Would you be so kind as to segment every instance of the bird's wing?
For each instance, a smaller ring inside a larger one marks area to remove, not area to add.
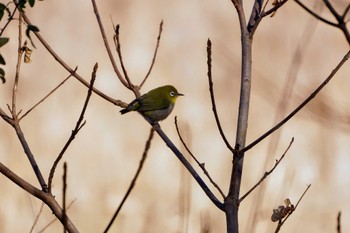
[[[169,105],[170,104],[168,100],[163,98],[160,98],[156,100],[151,96],[152,97],[144,97],[140,102],[139,100],[140,107],[136,110],[141,112],[152,111],[157,110],[166,109]],[[156,102],[157,104],[154,103]]]

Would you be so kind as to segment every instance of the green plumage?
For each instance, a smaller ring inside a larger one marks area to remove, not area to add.
[[[166,118],[172,111],[178,96],[184,95],[178,92],[174,86],[166,85],[152,90],[136,99],[131,102],[126,108],[121,110],[121,115],[131,111],[136,111],[154,122],[157,122]]]

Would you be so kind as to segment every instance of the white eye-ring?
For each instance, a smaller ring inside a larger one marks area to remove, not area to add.
[[[170,93],[170,96],[174,97],[175,95],[175,94],[172,90]]]

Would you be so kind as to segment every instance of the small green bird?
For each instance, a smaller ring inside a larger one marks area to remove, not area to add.
[[[141,96],[132,101],[126,108],[121,110],[119,113],[124,114],[131,111],[136,111],[143,115],[146,118],[152,121],[152,123],[157,123],[157,122],[165,119],[169,116],[173,109],[178,96],[183,96],[183,94],[179,93],[176,88],[170,85],[167,85],[156,88]]]

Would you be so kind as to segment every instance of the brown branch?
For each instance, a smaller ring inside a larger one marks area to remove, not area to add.
[[[294,141],[294,137],[293,137],[290,143],[287,148],[279,159],[277,160],[276,161],[273,167],[268,171],[266,171],[259,181],[248,191],[239,199],[239,202],[241,202],[254,190],[271,174],[283,159],[284,158],[286,154],[289,150]]]
[[[72,132],[71,135],[61,151],[58,156],[54,162],[50,171],[49,177],[48,180],[48,190],[50,194],[51,192],[52,186],[52,182],[56,168],[58,164],[62,158],[64,154],[80,130],[85,124],[87,122],[83,121],[85,112],[91,96],[93,87],[95,81],[98,64],[96,63],[93,69],[91,80],[86,99],[78,120],[75,127]]]
[[[262,12],[260,16],[262,18],[272,14],[275,12],[287,2],[289,0],[283,0],[279,1],[276,1],[276,5],[275,3],[274,6],[270,9],[267,11]]]
[[[130,194],[134,187],[136,183],[138,177],[142,169],[144,164],[147,157],[148,152],[151,145],[151,142],[153,138],[154,134],[154,130],[155,129],[151,128],[149,136],[147,141],[146,142],[145,148],[141,159],[139,163],[139,166],[129,186],[129,187],[122,200],[113,216],[108,225],[104,231],[104,233],[107,233],[110,228],[117,217],[126,200]]]
[[[307,98],[294,110],[281,121],[276,125],[261,136],[247,146],[240,151],[245,152],[252,148],[257,144],[263,140],[274,132],[287,122],[302,109],[314,98],[315,98],[320,91],[329,83],[338,71],[350,57],[350,50],[349,50],[338,64],[332,71],[328,77],[311,93],[308,98]]]
[[[20,127],[19,122],[18,116],[21,111],[17,112],[16,107],[17,103],[16,98],[17,100],[17,92],[20,74],[21,60],[23,52],[22,45],[22,14],[20,11],[19,18],[19,22],[18,26],[19,30],[18,41],[18,53],[15,78],[12,91],[12,105],[11,109],[8,104],[8,107],[13,118],[9,118],[1,109],[1,114],[2,118],[10,124],[14,128],[18,138],[31,165],[43,191],[47,192],[47,186],[39,168],[37,164],[33,154],[30,149],[28,144]]]
[[[335,27],[341,30],[343,33],[348,43],[350,43],[350,35],[349,31],[346,26],[346,23],[345,18],[350,8],[350,4],[346,7],[343,14],[341,15],[337,12],[331,3],[327,0],[323,0],[324,3],[327,8],[333,16],[334,16],[338,23],[334,23],[330,21],[325,19],[316,13],[315,13],[311,10],[304,4],[300,1],[299,0],[295,0],[296,3],[300,6],[306,11],[317,19],[327,24]]]
[[[34,31],[33,32],[40,42],[58,63],[71,74],[80,82],[84,85],[89,88],[90,84],[76,72],[74,74],[74,70],[57,54],[46,41],[41,35],[38,31]],[[99,90],[95,88],[92,88],[93,92],[102,98],[111,103],[118,106],[122,107],[126,107],[128,103],[124,103],[123,101],[113,99],[113,98],[105,94]],[[32,24],[28,17],[27,17],[25,13],[22,13],[23,18],[26,23],[31,25]]]
[[[62,198],[62,209],[64,218],[63,221],[63,233],[66,233],[67,229],[66,228],[67,222],[66,207],[66,203],[67,185],[67,162],[64,162],[63,169],[63,175],[62,179],[63,179]]]
[[[54,198],[50,193],[44,192],[38,189],[24,180],[13,172],[0,162],[0,172],[14,183],[32,195],[43,201],[53,212],[57,218],[58,219],[62,222],[63,220],[63,213],[61,208]],[[72,233],[74,232],[78,232],[74,225],[68,217],[67,218],[67,230]]]
[[[128,88],[131,90],[133,90],[133,84],[131,82],[125,67],[123,59],[121,50],[121,46],[119,34],[120,25],[118,24],[115,28],[115,35],[113,37],[115,44],[118,56],[122,70],[124,74],[125,80],[126,80],[128,84]]]
[[[53,218],[52,220],[45,225],[42,229],[37,232],[38,233],[42,233],[46,232],[47,227],[48,228],[59,219],[55,218]],[[73,204],[74,203],[76,199],[75,199],[70,203],[69,204],[66,209],[68,210]]]
[[[296,3],[306,11],[317,19],[329,25],[336,27],[338,27],[338,24],[332,22],[322,17],[316,13],[314,12],[310,9],[304,4],[300,1],[298,0],[294,0]]]
[[[77,66],[74,71],[67,77],[57,86],[52,90],[44,97],[39,101],[32,107],[20,117],[19,116],[19,121],[20,121],[35,108],[44,101],[52,94],[61,86],[71,77],[72,77],[75,72],[76,72],[77,68]]]
[[[96,18],[98,23],[105,47],[107,52],[113,68],[117,76],[123,85],[129,89],[131,89],[130,83],[128,79],[126,79],[127,77],[124,78],[121,74],[118,68],[116,63],[109,45],[105,31],[101,20],[97,6],[95,0],[91,0]]]
[[[195,180],[205,193],[209,199],[213,202],[213,204],[221,210],[224,211],[224,204],[217,199],[217,198],[208,187],[206,184],[192,166],[186,159],[184,156],[177,148],[162,130],[159,124],[155,124],[150,120],[146,118],[145,118],[156,131],[165,143],[171,150],[174,154],[180,161],[190,173]]]
[[[177,132],[178,135],[181,142],[185,148],[186,150],[195,161],[200,168],[201,168],[203,172],[207,177],[212,184],[219,192],[224,199],[225,197],[225,195],[221,189],[215,181],[213,180],[208,172],[205,167],[205,163],[200,163],[198,160],[193,154],[190,150],[187,145],[183,139],[179,130],[179,128],[177,122],[177,117],[175,117],[175,124]]]
[[[231,146],[226,137],[221,125],[220,121],[216,107],[215,98],[213,87],[212,75],[211,68],[212,67],[211,62],[212,61],[211,56],[212,51],[211,50],[211,43],[210,39],[208,39],[207,44],[207,59],[208,71],[207,73],[209,85],[209,90],[211,99],[212,109],[218,129],[223,140],[226,145],[226,146],[233,154],[235,149]]]
[[[282,221],[279,221],[277,226],[275,230],[275,233],[279,232],[282,226],[286,221],[294,212],[298,206],[300,202],[308,190],[311,186],[311,184],[309,184],[299,199],[297,203],[294,207],[287,215]]]
[[[17,96],[17,92],[20,74],[21,65],[22,63],[21,62],[24,50],[22,48],[22,14],[20,11],[19,15],[18,26],[18,50],[17,61],[15,77],[13,86],[12,91],[12,102],[11,113],[13,118],[17,118],[16,102]]]
[[[147,73],[144,79],[139,86],[141,88],[144,84],[148,78],[152,70],[155,63],[156,58],[158,51],[158,50],[160,43],[161,36],[163,28],[163,20],[162,20],[159,26],[159,30],[157,38],[157,41],[153,56],[151,64]]]

